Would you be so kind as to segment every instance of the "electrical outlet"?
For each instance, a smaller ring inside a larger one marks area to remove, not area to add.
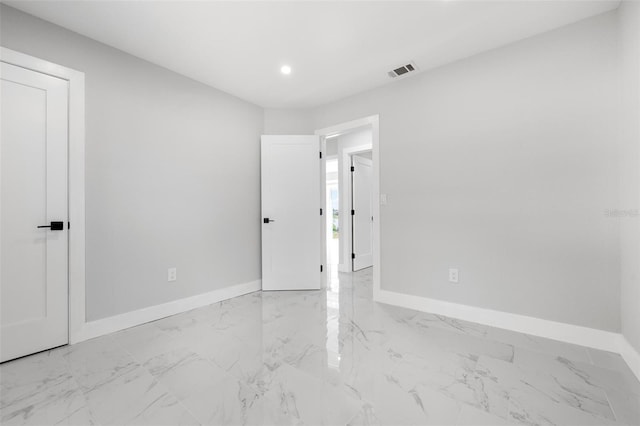
[[[458,283],[459,279],[459,272],[457,268],[450,268],[449,271],[449,282],[454,283]]]
[[[177,268],[169,268],[168,270],[168,274],[167,278],[169,282],[176,281],[177,277]]]

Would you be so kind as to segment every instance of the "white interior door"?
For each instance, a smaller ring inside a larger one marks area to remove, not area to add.
[[[262,290],[298,290],[319,289],[321,285],[321,264],[322,228],[320,212],[321,203],[320,192],[320,148],[318,136],[287,136],[263,135],[261,147],[262,226]]]
[[[1,129],[0,140],[0,284],[1,328],[0,361],[4,361],[68,343],[68,280],[67,177],[68,115],[68,81],[5,63],[0,63],[0,125]]]
[[[373,207],[372,203],[373,183],[373,173],[372,160],[355,155],[352,158],[353,173],[352,171],[352,230],[353,236],[352,240],[353,248],[353,270],[356,271],[373,266]]]

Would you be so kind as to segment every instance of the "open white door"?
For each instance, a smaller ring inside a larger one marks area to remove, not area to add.
[[[68,343],[68,250],[67,207],[68,81],[5,63],[1,63],[0,76],[1,123],[0,164],[0,278],[1,322],[0,362],[8,360]]]
[[[352,240],[353,248],[353,270],[356,271],[373,266],[373,207],[372,203],[373,183],[373,173],[372,160],[360,156],[354,155],[352,159],[352,227],[353,238]]]
[[[262,135],[261,151],[262,222],[262,290],[300,290],[321,289],[321,248],[322,242],[320,209],[321,205],[320,190],[320,145],[318,136],[286,136]]]

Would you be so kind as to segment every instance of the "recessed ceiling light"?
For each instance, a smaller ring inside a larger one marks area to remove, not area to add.
[[[283,65],[281,68],[281,73],[287,75],[289,75],[290,74],[292,70],[290,66],[286,65]]]

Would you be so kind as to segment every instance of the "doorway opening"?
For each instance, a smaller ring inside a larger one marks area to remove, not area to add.
[[[326,163],[326,222],[326,231],[327,263],[328,267],[332,269],[337,268],[340,262],[340,218],[339,214],[340,202],[339,191],[338,168],[338,160],[336,155],[334,158],[327,158]]]
[[[327,263],[330,273],[358,271],[373,266],[374,226],[374,176],[373,153],[373,125],[369,123],[359,124],[325,136],[325,209],[327,213],[325,226]]]

